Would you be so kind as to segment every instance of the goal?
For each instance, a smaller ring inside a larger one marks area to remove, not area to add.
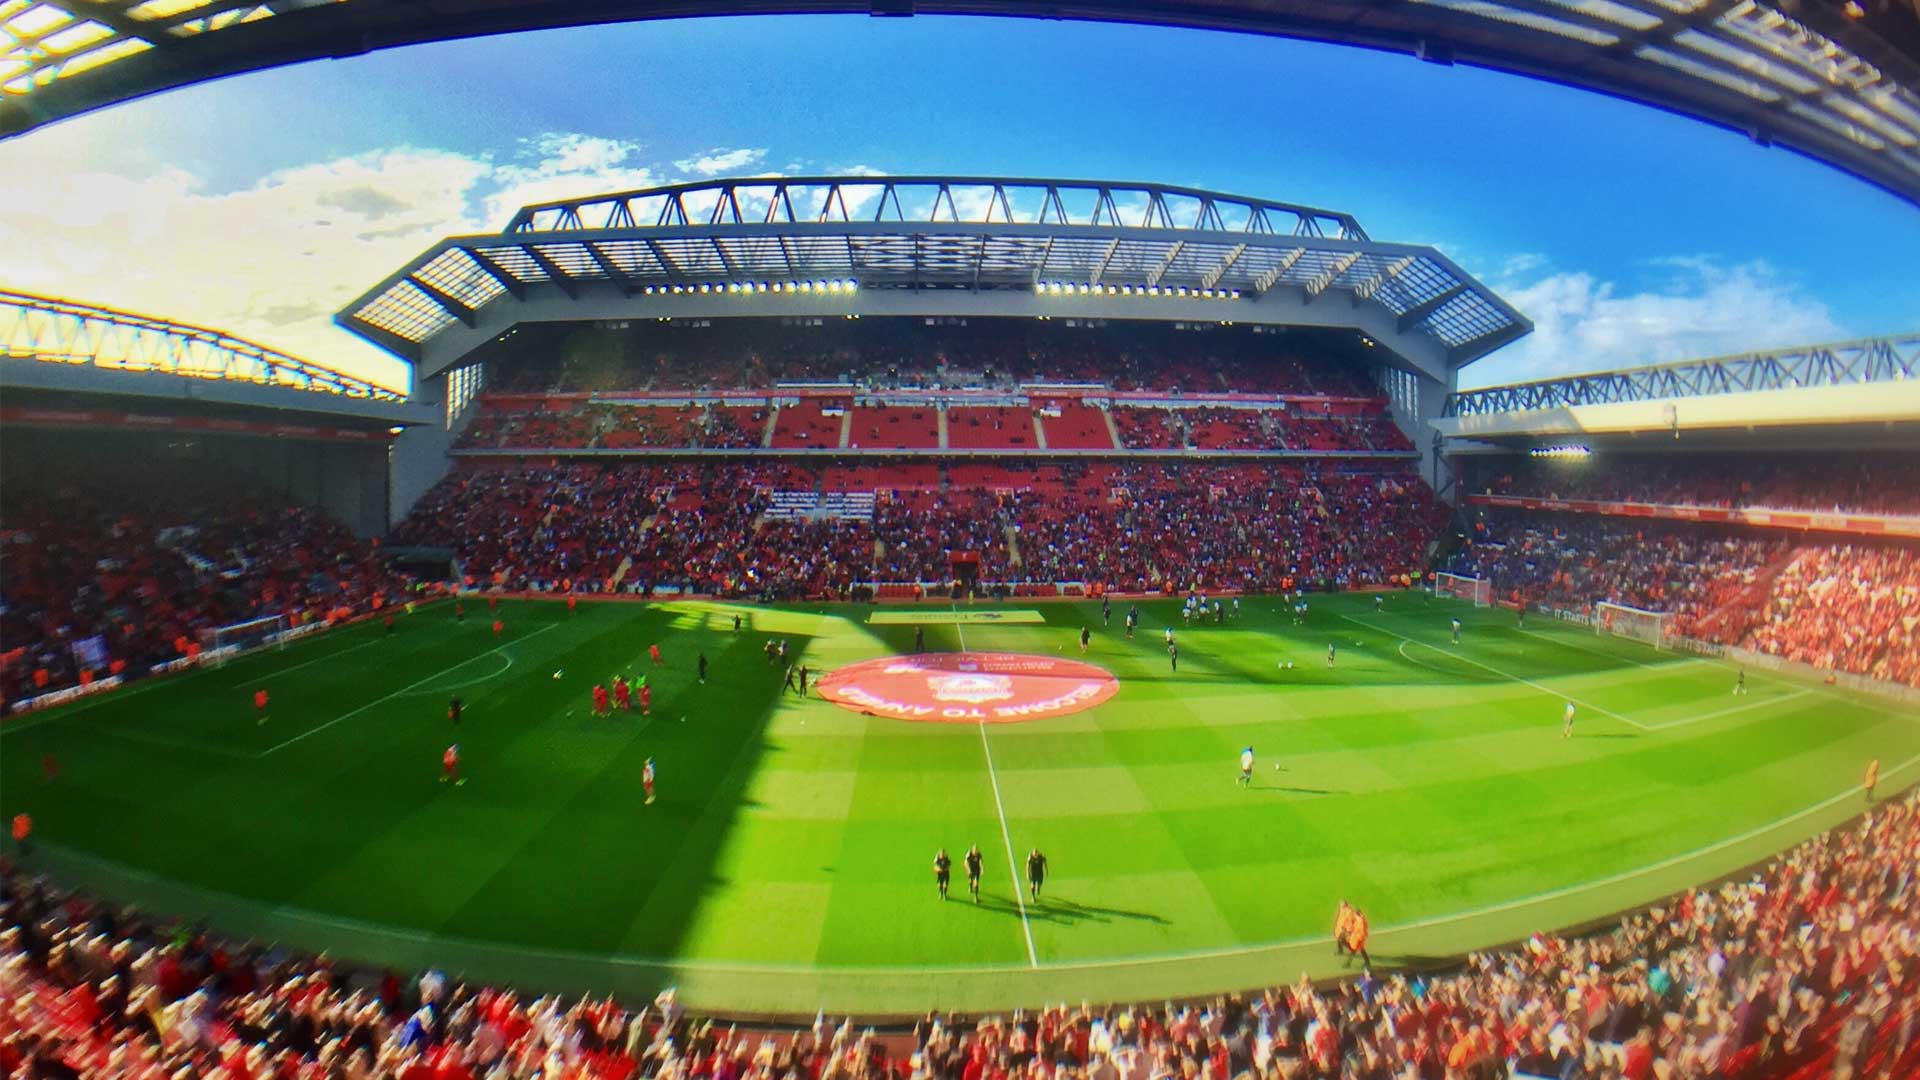
[[[204,662],[217,666],[232,656],[258,648],[283,642],[290,627],[290,620],[284,615],[273,615],[201,631]]]
[[[1596,633],[1616,635],[1641,641],[1658,649],[1664,648],[1669,614],[1630,607],[1610,602],[1602,601],[1596,605],[1594,624]]]
[[[1436,575],[1435,591],[1437,595],[1451,596],[1470,601],[1477,607],[1490,607],[1492,602],[1492,590],[1490,581],[1484,578],[1458,575],[1443,572]]]

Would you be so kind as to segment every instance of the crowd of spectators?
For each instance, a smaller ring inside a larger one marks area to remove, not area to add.
[[[1809,454],[1651,454],[1571,460],[1525,459],[1487,469],[1472,485],[1479,492],[1577,500],[1614,501],[1737,509],[1749,508],[1827,513],[1846,512],[1908,516],[1920,515],[1920,454],[1864,451]]]
[[[531,469],[474,469],[455,472],[424,497],[395,535],[399,542],[452,547],[475,579],[536,590],[637,591],[664,588],[743,596],[836,596],[865,581],[951,582],[958,570],[986,582],[1090,582],[1128,591],[1199,585],[1255,591],[1378,583],[1420,572],[1446,513],[1426,486],[1403,468],[1353,472],[1288,464],[1053,464],[1031,469],[955,465],[942,492],[931,497],[919,475],[896,491],[870,476],[857,480],[885,493],[871,521],[813,518],[769,520],[762,517],[775,491],[818,491],[821,471],[777,463],[701,462],[658,465],[614,462]]]
[[[1625,521],[1590,514],[1489,514],[1477,520],[1469,544],[1455,555],[1449,567],[1453,572],[1491,579],[1496,598],[1583,612],[1594,602],[1605,601],[1648,610],[1687,612],[1698,610],[1704,597],[1724,595],[1721,585],[1728,581],[1744,581],[1789,547],[1787,537],[1762,533],[1737,533],[1679,523]]]
[[[1107,428],[1105,407],[1045,398],[1019,405],[861,404],[838,398],[805,397],[776,410],[771,406],[591,404],[581,400],[485,395],[457,443],[460,449],[506,450],[757,447],[767,438],[770,417],[774,448],[838,448],[844,426],[849,449],[932,449],[940,447],[943,416],[947,448],[969,450],[1115,449],[1111,431],[1119,431],[1121,449],[1241,451],[1293,450],[1326,451],[1412,450],[1412,444],[1391,419],[1377,413],[1297,415],[1281,407],[1221,407],[1114,406],[1111,411],[1116,427]],[[1047,446],[1042,447],[1036,422],[1045,422]]]
[[[36,475],[13,474],[0,495],[0,648],[0,699],[9,705],[53,691],[114,676],[130,679],[201,649],[211,629],[270,615],[286,615],[294,622],[361,612],[402,594],[403,584],[387,572],[374,547],[355,538],[343,524],[317,509],[292,505],[237,476],[206,467],[187,470],[136,460],[115,460],[109,468],[41,461]]]
[[[1691,889],[1590,936],[1535,933],[1522,946],[1473,955],[1441,974],[1375,973],[1320,986],[1307,981],[1190,1004],[1069,1006],[978,1019],[929,1013],[908,1035],[883,1036],[823,1017],[793,1033],[741,1029],[690,1015],[671,990],[636,1008],[615,998],[524,997],[509,988],[471,985],[431,971],[406,979],[217,937],[94,902],[5,866],[0,911],[0,1072],[25,1078],[99,1077],[108,1080],[1137,1080],[1881,1080],[1920,1075],[1920,795],[1907,793],[1720,886]]]
[[[738,320],[697,327],[648,323],[643,332],[573,331],[576,336],[526,346],[518,356],[489,364],[488,387],[499,392],[528,393],[566,392],[711,391],[766,388],[785,383],[839,383],[866,389],[1014,389],[1033,382],[1102,384],[1115,390],[1197,394],[1237,391],[1268,394],[1376,397],[1355,367],[1278,335],[1255,334],[1248,329],[1179,330],[1167,325],[1131,324],[1118,328],[1016,320],[939,321],[871,319],[841,326],[767,325]]]
[[[1802,547],[1772,581],[1764,601],[1746,613],[1743,621],[1721,632],[1720,639],[1812,665],[1920,687],[1920,550],[1907,546],[1880,544],[1838,544]]]
[[[1810,539],[1776,530],[1747,529],[1580,514],[1511,512],[1480,516],[1468,544],[1449,560],[1450,571],[1490,579],[1496,599],[1584,613],[1598,600],[1669,613],[1668,634],[1750,649],[1822,668],[1920,687],[1920,549],[1895,541],[1850,542]]]

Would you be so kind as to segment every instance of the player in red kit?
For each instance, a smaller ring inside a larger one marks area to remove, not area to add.
[[[457,743],[449,745],[443,753],[443,768],[442,783],[451,782],[456,786],[464,786],[465,780],[459,773],[459,748]]]
[[[269,695],[267,690],[263,688],[256,691],[253,697],[253,701],[256,713],[257,723],[264,724],[268,718]]]
[[[503,632],[504,626],[503,621],[496,619],[492,625],[492,630],[496,639],[500,638]]]
[[[652,695],[652,687],[643,683],[640,688],[640,695],[641,711],[643,716],[650,716],[650,711]]]
[[[659,646],[656,643],[649,646],[649,652],[652,662],[656,666],[660,666],[662,662]]]
[[[616,676],[613,683],[613,691],[616,704],[623,711],[631,711],[632,706],[630,685],[620,676]]]
[[[650,757],[644,762],[642,778],[645,795],[645,804],[653,804],[655,797],[655,769],[654,760]]]
[[[573,595],[569,595],[567,599],[567,608],[570,615],[576,611],[577,605],[577,597]]]
[[[597,716],[604,716],[609,714],[608,699],[608,692],[604,686],[597,684],[592,687],[593,713]]]

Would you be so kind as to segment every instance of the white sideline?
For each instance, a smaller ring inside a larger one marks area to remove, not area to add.
[[[1030,922],[1020,890],[1022,879],[1015,856],[986,730],[986,723],[983,719],[978,726],[1010,870],[1010,884],[1021,918],[1030,967],[1038,968],[1037,954],[1031,931]],[[961,621],[957,617],[954,625],[959,643],[963,652],[967,650]],[[958,617],[957,601],[952,608]]]
[[[261,752],[261,758],[272,754],[394,698],[399,697],[448,673],[484,657],[492,655],[512,646],[527,641],[560,625],[560,623],[551,623],[524,636],[458,662],[401,689],[358,707],[351,711],[299,734]]]

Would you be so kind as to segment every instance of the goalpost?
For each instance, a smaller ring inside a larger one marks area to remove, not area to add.
[[[1470,601],[1477,607],[1490,607],[1492,602],[1491,582],[1485,578],[1465,576],[1442,572],[1436,575],[1435,591],[1437,595],[1451,596]]]
[[[1663,649],[1669,614],[1630,607],[1602,600],[1596,605],[1594,624],[1596,633],[1620,636],[1642,641],[1658,649]]]
[[[287,616],[282,613],[201,631],[205,662],[217,666],[231,656],[267,645],[283,644],[291,624]]]

